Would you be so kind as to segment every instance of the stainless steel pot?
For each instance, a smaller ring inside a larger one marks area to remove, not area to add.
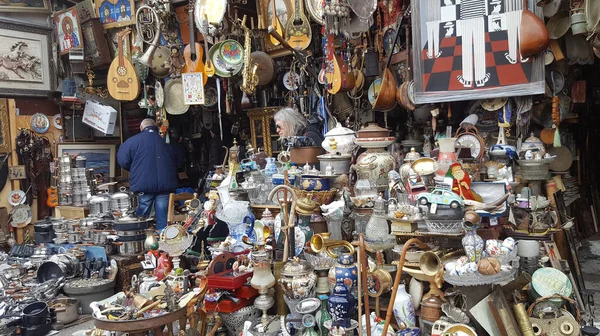
[[[143,250],[143,245],[144,241],[142,240],[140,241],[133,241],[114,243],[118,246],[118,250],[119,254],[125,255],[138,254],[142,252]]]
[[[81,242],[82,235],[78,232],[74,231],[69,231],[68,234],[68,241],[73,244],[73,243],[77,243]]]
[[[90,215],[95,216],[100,216],[110,214],[111,209],[110,204],[111,206],[111,200],[109,195],[105,194],[100,194],[90,197],[89,201],[89,205]]]
[[[60,299],[55,299],[49,302],[49,306],[55,309],[57,322],[62,324],[66,324],[70,323],[74,321],[79,317],[80,305],[80,300],[73,298],[58,298]]]
[[[66,232],[68,229],[66,220],[56,220],[52,222],[52,225],[55,233],[59,233]]]
[[[73,278],[81,274],[81,265],[76,257],[71,254],[67,253],[57,254],[52,256],[48,260],[53,262],[59,265],[64,272],[66,278]]]
[[[134,211],[137,206],[137,197],[132,194],[127,192],[125,187],[121,187],[120,192],[114,193],[111,197],[111,209],[114,215],[118,217],[124,216],[126,214]]]

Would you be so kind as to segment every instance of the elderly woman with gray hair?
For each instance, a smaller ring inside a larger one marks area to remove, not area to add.
[[[274,115],[274,119],[276,126],[276,130],[281,139],[282,138],[294,136],[303,136],[314,141],[316,146],[320,146],[324,138],[318,125],[319,124],[308,123],[305,117],[300,112],[293,108],[283,108]]]

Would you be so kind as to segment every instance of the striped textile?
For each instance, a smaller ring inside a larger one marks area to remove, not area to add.
[[[460,7],[460,19],[468,19],[482,17],[486,14],[486,0],[462,0]]]

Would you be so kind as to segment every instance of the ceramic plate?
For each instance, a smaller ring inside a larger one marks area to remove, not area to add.
[[[298,76],[297,74],[290,71],[289,71],[284,74],[283,79],[283,83],[286,89],[290,90],[288,91],[293,91],[298,89]]]
[[[45,115],[41,113],[36,113],[31,117],[30,121],[30,125],[32,130],[37,133],[45,133],[49,130],[50,124],[49,120],[46,115]]]
[[[392,28],[388,28],[384,34],[383,39],[383,47],[385,55],[390,55],[390,53],[394,54],[398,52],[399,48],[398,44],[394,45],[394,50],[392,50],[392,45],[394,41],[393,39],[395,38],[396,34],[396,30]]]
[[[378,78],[373,81],[368,90],[368,96],[369,102],[373,105],[375,104],[376,100],[381,88],[382,78]]]
[[[227,63],[231,65],[238,65],[242,63],[244,58],[244,53],[243,46],[238,42],[234,40],[225,40],[220,44],[219,51],[221,58]]]
[[[444,331],[444,335],[445,334],[456,336],[477,336],[477,333],[470,327],[466,325],[462,324],[454,324],[456,325],[452,325]]]
[[[549,168],[553,171],[557,172],[561,172],[568,171],[572,164],[573,160],[571,151],[565,146],[559,147],[551,147],[547,152],[552,156],[556,156],[555,160],[550,163]]]
[[[18,227],[19,225],[32,223],[31,222],[32,218],[33,218],[32,211],[29,205],[24,204],[18,205],[12,209],[11,214],[12,212],[12,220],[11,225],[14,227]]]
[[[60,114],[55,114],[53,118],[53,124],[56,129],[61,130],[62,130],[62,118]]]
[[[9,193],[8,201],[11,206],[16,206],[25,202],[26,198],[26,193],[21,190],[14,190]]]
[[[313,19],[315,21],[320,25],[325,25],[325,22],[323,12],[323,8],[322,1],[320,0],[306,0],[307,9],[310,15]]]
[[[382,148],[386,147],[395,142],[395,138],[393,137],[388,137],[386,138],[377,138],[355,139],[355,144],[356,144],[363,148]],[[379,140],[374,140],[376,139],[381,139]]]
[[[213,62],[215,68],[215,72],[218,77],[228,78],[238,73],[243,68],[243,63],[238,64],[236,65],[230,64],[224,61],[221,57],[219,52],[221,43],[217,43],[212,46],[209,51],[209,56]]]

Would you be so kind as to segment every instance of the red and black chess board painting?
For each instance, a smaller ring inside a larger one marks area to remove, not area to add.
[[[462,73],[462,60],[461,37],[450,37],[441,39],[440,46],[441,55],[437,58],[429,59],[427,55],[427,45],[422,52],[421,59],[423,63],[423,69],[422,80],[424,91],[428,92],[441,91],[448,91],[471,90],[476,86],[466,87],[457,79]],[[532,80],[532,71],[533,59],[529,59],[524,62],[519,61],[513,65],[505,56],[508,52],[508,43],[506,31],[485,33],[485,59],[486,73],[489,74],[489,79],[485,86],[487,88],[501,87],[518,84],[529,84]]]
[[[524,59],[520,54],[519,41],[523,4],[521,0],[413,0],[412,5],[413,57],[414,63],[415,97],[416,103],[429,103],[537,94],[544,93],[544,66],[542,58],[537,56]],[[535,5],[529,9],[535,10]]]

